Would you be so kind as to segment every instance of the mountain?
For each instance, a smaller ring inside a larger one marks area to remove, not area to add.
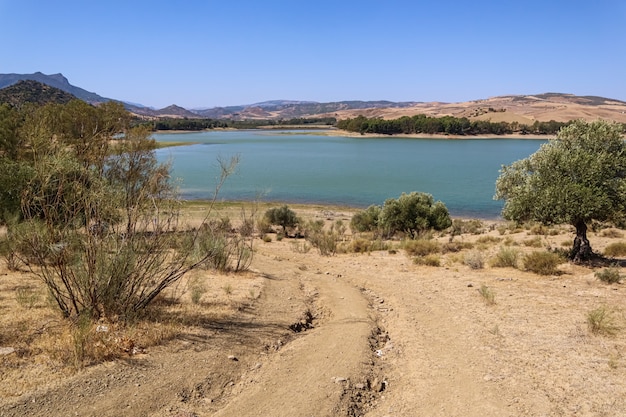
[[[97,94],[72,85],[69,82],[61,73],[48,75],[38,72],[31,74],[0,74],[0,89],[10,86],[22,80],[28,80],[37,81],[41,83],[67,92],[80,99],[92,104],[96,104],[110,101],[112,100],[101,96]]]
[[[603,119],[626,123],[626,102],[597,96],[578,96],[570,94],[548,92],[534,95],[508,95],[457,103],[427,102],[357,101],[343,101],[322,103],[310,101],[274,100],[245,105],[190,110],[174,105],[158,110],[138,104],[124,103],[129,111],[143,117],[235,119],[272,119],[272,120],[314,117],[334,117],[340,119],[359,116],[374,117],[389,119],[422,114],[438,117],[449,115],[456,117],[466,117],[472,120],[489,120],[493,122],[516,122],[524,124],[531,124],[535,121],[548,121],[553,120],[561,122],[582,118],[588,120]],[[70,84],[68,80],[61,74],[48,75],[37,72],[33,74],[0,74],[0,92],[22,80],[32,80],[64,91],[90,103],[96,104],[112,100]]]
[[[51,103],[64,104],[76,98],[75,96],[62,90],[42,83],[37,81],[29,80],[21,80],[16,83],[4,88],[0,89],[0,103],[8,103],[12,105],[19,106],[25,103],[35,103],[41,105]]]
[[[321,114],[327,114],[343,110],[360,110],[372,108],[405,108],[417,104],[413,102],[367,101],[346,101],[323,103],[307,101],[274,100],[242,106],[220,107],[194,111],[200,116],[208,118],[258,119],[260,118],[267,119],[286,119],[315,116]]]

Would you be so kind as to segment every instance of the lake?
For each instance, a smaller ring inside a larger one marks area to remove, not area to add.
[[[154,133],[156,141],[175,142],[193,142],[193,145],[157,149],[158,160],[171,162],[174,177],[179,179],[182,196],[187,199],[208,199],[212,197],[219,171],[217,158],[227,159],[239,154],[240,160],[237,170],[226,182],[218,195],[221,200],[253,200],[260,196],[262,201],[279,201],[289,203],[322,203],[366,208],[373,204],[382,205],[387,198],[398,198],[402,192],[420,191],[432,194],[436,200],[443,201],[453,216],[487,219],[499,218],[502,202],[493,200],[495,185],[501,166],[526,157],[535,152],[544,141],[520,139],[422,139],[396,137],[366,138],[350,138],[321,134],[317,131],[278,131],[253,130],[249,131],[206,131],[195,133]]]

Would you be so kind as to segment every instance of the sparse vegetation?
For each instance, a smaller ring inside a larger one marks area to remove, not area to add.
[[[413,259],[414,263],[417,265],[431,266],[436,267],[440,267],[441,265],[441,260],[439,256],[435,254],[428,254],[430,255],[422,256],[418,256]]]
[[[626,242],[615,242],[606,246],[604,250],[604,255],[608,257],[615,257],[626,256]]]
[[[621,281],[622,277],[618,266],[612,266],[601,271],[597,271],[594,275],[600,280],[608,284],[618,283]]]
[[[606,306],[602,306],[587,312],[587,321],[588,327],[591,333],[598,335],[613,336],[618,331],[618,327],[610,310]]]
[[[479,293],[487,305],[493,305],[496,303],[495,298],[495,294],[492,289],[491,289],[487,286],[484,283],[478,290]]]
[[[427,255],[441,252],[441,245],[437,241],[431,240],[421,239],[416,240],[404,240],[401,245],[401,248],[404,249],[409,256],[427,256]]]
[[[490,264],[493,267],[506,267],[517,268],[519,259],[519,251],[514,248],[504,247],[503,245],[495,256],[495,257],[491,259]]]
[[[465,254],[463,262],[472,269],[481,269],[484,267],[484,263],[483,256],[481,252],[476,250],[473,250]]]
[[[534,251],[524,256],[523,263],[525,270],[541,275],[554,275],[559,273],[557,266],[564,262],[562,257],[555,253],[542,251]]]

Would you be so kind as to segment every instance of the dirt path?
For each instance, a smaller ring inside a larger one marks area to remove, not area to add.
[[[45,416],[203,417],[208,416],[361,416],[372,417],[469,416],[561,416],[594,417],[623,415],[626,410],[626,340],[620,331],[613,337],[594,336],[587,331],[586,313],[601,305],[613,307],[615,320],[623,318],[624,286],[601,284],[590,269],[563,264],[563,274],[546,278],[511,268],[472,269],[457,261],[438,267],[417,266],[403,253],[376,252],[322,257],[312,251],[304,254],[287,241],[258,244],[253,267],[261,296],[227,320],[205,320],[177,340],[128,359],[94,367],[66,381],[8,400],[0,399],[0,417]],[[496,303],[489,306],[477,291],[484,284],[496,293]]]

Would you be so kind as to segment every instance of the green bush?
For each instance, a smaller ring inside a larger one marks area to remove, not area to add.
[[[611,336],[615,334],[619,329],[614,323],[614,319],[610,311],[606,307],[602,306],[588,312],[587,317],[587,323],[590,331],[594,334],[604,335]]]
[[[557,266],[563,262],[563,258],[557,254],[550,252],[534,251],[524,256],[523,262],[525,270],[541,275],[553,275],[558,273]]]
[[[404,193],[397,199],[386,199],[379,217],[379,226],[390,236],[400,232],[414,238],[425,231],[433,229],[436,230],[443,230],[448,228],[452,223],[449,213],[445,205],[439,201],[435,202],[431,194],[413,192],[409,194]]]
[[[615,242],[610,244],[605,248],[604,253],[605,256],[610,257],[626,256],[626,242]]]
[[[291,228],[297,226],[298,222],[297,214],[286,205],[282,205],[284,206],[272,208],[267,210],[264,215],[265,219],[269,224],[281,226],[284,234],[287,232],[287,228]]]
[[[352,218],[350,223],[350,227],[353,232],[370,232],[378,230],[378,223],[381,210],[380,206],[373,205],[364,210],[360,211],[354,214]]]

